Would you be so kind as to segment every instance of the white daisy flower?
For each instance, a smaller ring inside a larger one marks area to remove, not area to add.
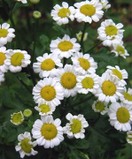
[[[75,54],[71,59],[73,63],[73,64],[76,68],[77,72],[81,75],[81,74],[83,75],[89,73],[95,73],[95,72],[97,68],[97,64],[94,60],[88,53],[83,55],[83,53],[78,52],[76,53]]]
[[[44,148],[54,148],[52,147],[57,146],[64,140],[63,133],[63,129],[60,124],[61,124],[61,120],[58,118],[54,120],[52,116],[48,115],[49,116],[44,116],[40,118],[42,119],[37,119],[33,125],[32,134],[33,134],[33,138],[36,139],[37,144],[41,146],[44,146]]]
[[[31,140],[32,140],[30,132],[27,132],[27,131],[23,133],[18,135],[18,141],[19,141],[17,145],[15,147],[16,151],[19,151],[20,157],[23,158],[26,156],[36,155],[38,152],[33,149],[37,144],[36,141],[32,142]]]
[[[58,71],[56,67],[61,67],[63,66],[60,59],[59,59],[57,55],[53,54],[50,54],[44,53],[43,56],[41,56],[37,57],[37,63],[36,61],[33,65],[33,68],[35,73],[39,73],[40,78],[48,77],[51,76],[49,77],[53,77],[55,76],[57,71]]]
[[[102,22],[100,27],[99,27],[97,31],[98,31],[98,40],[99,38],[102,42],[103,40],[103,45],[105,46],[109,46],[109,47],[116,43],[118,43],[118,41],[121,41],[123,37],[123,34],[124,30],[122,29],[123,25],[123,24],[120,23],[116,24],[114,23],[112,19],[106,19],[106,20]]]
[[[7,52],[7,59],[5,63],[7,65],[8,65],[10,71],[13,72],[19,72],[23,69],[22,68],[28,67],[26,66],[29,65],[31,61],[30,60],[30,55],[26,52],[28,51],[22,50],[18,50],[20,49],[15,50],[9,49]]]
[[[0,47],[6,44],[8,43],[6,42],[11,42],[12,40],[15,36],[14,32],[16,31],[12,28],[9,27],[11,26],[7,23],[2,23],[4,24],[0,24]]]
[[[96,102],[95,100],[92,106],[92,109],[96,112],[98,112],[102,115],[106,114],[108,111],[108,103],[99,101],[98,99]]]
[[[116,54],[114,55],[116,56],[120,56],[124,58],[125,59],[128,55],[129,57],[129,54],[127,50],[125,48],[122,41],[118,41],[120,42],[115,43],[112,45],[112,49],[111,52]]]
[[[35,86],[33,89],[33,95],[34,101],[38,104],[45,103],[52,106],[58,106],[60,104],[60,100],[63,100],[64,97],[63,90],[59,82],[58,82],[53,78],[44,78],[44,79],[39,81]]]
[[[107,72],[103,73],[102,78],[101,76],[99,81],[100,83],[100,87],[98,88],[96,94],[95,92],[95,96],[97,96],[99,101],[106,102],[116,102],[122,95],[123,89],[124,91],[124,86],[122,84],[118,79],[117,77],[112,76],[106,71]]]
[[[90,92],[94,94],[95,92],[96,94],[96,91],[99,87],[99,76],[95,74],[87,74],[83,76],[78,76],[77,79],[78,84],[77,82],[78,93],[87,94],[89,93],[87,92]]]
[[[88,123],[82,114],[77,115],[73,115],[70,113],[69,112],[66,116],[66,119],[70,122],[68,123],[67,123],[65,127],[62,129],[64,129],[64,133],[67,134],[68,137],[71,138],[76,137],[74,138],[80,139],[78,138],[83,139],[85,136],[85,129],[83,129],[89,126],[89,125]]]
[[[1,84],[1,83],[5,81],[4,73],[0,71],[0,86]]]
[[[15,125],[19,125],[23,123],[24,119],[24,115],[23,115],[22,111],[21,111],[11,114],[11,117],[10,122]]]
[[[24,4],[28,3],[27,2],[27,0],[17,0],[15,1],[22,2]]]
[[[116,65],[115,67],[109,66],[107,66],[107,72],[108,70],[110,74],[118,78],[122,84],[123,86],[127,84],[125,80],[128,79],[128,74],[126,70],[125,69],[121,70],[119,66]]]
[[[101,3],[104,10],[106,10],[110,8],[111,6],[111,4],[109,4],[108,0],[100,0]]]
[[[51,10],[51,15],[53,19],[54,20],[55,20],[58,25],[66,24],[69,23],[69,20],[73,21],[74,19],[75,8],[73,6],[69,6],[69,4],[65,2],[62,2],[62,6],[61,6],[57,4],[54,6],[52,12]]]
[[[56,54],[61,58],[68,58],[76,52],[78,52],[80,49],[80,44],[76,42],[78,40],[75,38],[71,38],[67,35],[65,34],[63,38],[62,39],[58,38],[56,40],[52,40],[50,46],[51,53],[52,52]]]
[[[128,131],[127,134],[127,138],[126,136],[127,143],[131,144],[132,146],[132,131]]]
[[[125,103],[126,104],[132,105],[132,88],[128,88],[128,91],[125,87],[123,94],[124,95],[120,97],[121,102]]]
[[[90,0],[92,1],[85,0],[87,1],[79,2],[75,3],[74,6],[76,7],[75,16],[76,20],[79,22],[85,22],[92,23],[92,21],[97,22],[101,19],[104,13],[102,9],[102,4],[98,1],[100,0]]]
[[[78,91],[77,86],[77,75],[75,69],[76,68],[71,65],[66,64],[64,68],[60,69],[58,72],[58,74],[56,78],[61,85],[63,89],[64,97],[75,96],[77,93],[77,89]]]
[[[115,127],[114,128],[120,131],[129,131],[131,130],[132,114],[132,107],[129,105],[121,103],[112,103],[109,108],[108,112],[109,120],[111,125]]]
[[[8,68],[8,67],[5,63],[5,62],[7,58],[6,51],[6,47],[0,47],[0,71],[4,73],[7,72]]]
[[[38,106],[35,106],[35,109],[40,113],[38,114],[42,116],[46,115],[50,115],[54,112],[56,107],[55,106],[51,106],[51,105],[44,103],[40,103],[42,104],[38,104]]]

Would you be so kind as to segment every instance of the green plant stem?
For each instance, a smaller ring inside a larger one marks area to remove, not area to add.
[[[33,92],[31,91],[33,90],[30,90],[28,86],[18,77],[20,76],[17,76],[17,78],[22,85],[26,88],[29,93]]]
[[[98,41],[95,45],[85,52],[86,53],[92,52],[91,51],[102,43],[102,41]]]
[[[82,52],[83,51],[84,53],[84,48],[83,41],[85,33],[87,27],[87,23],[84,23],[84,25],[81,38],[80,43]]]

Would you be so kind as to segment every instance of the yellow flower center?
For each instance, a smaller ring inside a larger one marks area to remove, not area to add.
[[[123,78],[121,72],[118,70],[117,69],[113,69],[112,72],[113,74],[117,76],[120,80]]]
[[[87,4],[83,5],[80,7],[80,12],[86,16],[91,16],[95,14],[96,10],[96,9],[93,5]]]
[[[125,107],[122,107],[118,108],[118,109],[116,113],[117,119],[120,123],[127,123],[130,119],[130,114],[128,110],[128,109],[125,108]]]
[[[44,70],[49,71],[53,69],[54,67],[55,69],[55,62],[51,59],[50,58],[45,60],[44,60],[41,65],[41,69]]]
[[[77,82],[76,79],[76,75],[75,77],[74,73],[70,72],[65,72],[61,77],[61,83],[63,87],[67,89],[71,89],[75,87]]]
[[[96,110],[97,110],[101,112],[104,110],[105,110],[105,106],[103,102],[98,101],[95,105]]]
[[[2,52],[0,52],[0,65],[3,65],[6,58],[5,54]]]
[[[23,114],[20,112],[18,112],[11,115],[11,122],[16,125],[18,125],[22,123],[24,119]]]
[[[90,89],[92,89],[94,85],[94,80],[90,77],[86,77],[82,80],[81,84],[82,83],[83,88]]]
[[[106,34],[109,36],[117,35],[118,31],[118,30],[115,26],[111,25],[110,25],[106,27],[105,30]]]
[[[45,86],[42,88],[40,93],[42,98],[48,101],[50,101],[54,99],[56,95],[56,91],[54,87],[50,85],[46,85],[48,86]]]
[[[57,131],[58,133],[56,126],[53,124],[51,123],[47,124],[49,123],[44,123],[41,129],[41,133],[43,137],[47,140],[51,140],[55,138],[57,135]]]
[[[108,80],[109,81],[104,81],[102,85],[102,89],[103,93],[107,96],[113,96],[116,92],[116,87],[114,83]]]
[[[123,47],[119,45],[116,47],[116,51],[120,54],[125,54],[125,51],[124,47]]]
[[[11,57],[11,64],[14,66],[20,66],[22,63],[22,59],[23,61],[24,57],[23,53],[19,52],[14,53]]]
[[[0,29],[0,38],[3,37],[1,38],[7,37],[8,33],[8,30],[6,29]]]
[[[61,8],[58,13],[58,16],[62,18],[68,17],[70,14],[70,10],[67,8]]]
[[[61,41],[58,45],[58,48],[62,51],[68,51],[72,49],[73,48],[73,44],[69,41],[63,40],[65,41]]]
[[[124,98],[129,101],[132,101],[132,94],[127,93],[129,92],[124,92]]]
[[[82,126],[81,121],[77,119],[73,119],[72,121],[71,128],[71,132],[75,134],[75,133],[79,133],[81,130]]]
[[[44,113],[48,113],[50,110],[50,106],[46,104],[40,104],[42,105],[38,106],[41,112]]]
[[[78,60],[80,65],[85,71],[89,69],[90,67],[90,63],[87,59],[83,58],[79,58]]]
[[[22,149],[25,153],[31,153],[32,147],[33,147],[29,142],[31,141],[27,138],[24,138],[20,143],[20,145]]]

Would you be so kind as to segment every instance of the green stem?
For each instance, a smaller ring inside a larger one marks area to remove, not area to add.
[[[102,43],[102,41],[98,41],[95,45],[85,52],[86,53],[92,52],[91,51]]]

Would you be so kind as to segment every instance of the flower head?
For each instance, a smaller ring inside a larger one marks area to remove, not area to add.
[[[69,6],[69,4],[65,2],[62,2],[62,6],[61,6],[57,4],[56,4],[51,12],[51,17],[52,15],[53,20],[55,20],[58,25],[66,24],[69,23],[69,20],[73,21],[74,20],[74,16],[75,10],[73,6]]]
[[[12,114],[11,115],[11,120],[10,118],[11,123],[15,125],[19,125],[23,123],[24,119],[24,116],[22,112],[20,111]]]
[[[122,94],[124,95],[120,97],[121,102],[131,105],[132,105],[132,88],[128,88],[128,90],[125,88]]]
[[[29,132],[25,132],[23,133],[18,135],[18,141],[19,141],[17,145],[15,147],[16,151],[19,151],[21,159],[22,158],[24,158],[25,154],[27,156],[36,155],[37,153],[38,152],[33,149],[37,144],[34,140],[34,142],[31,141],[31,136]]]
[[[12,40],[15,36],[14,32],[16,31],[12,28],[9,27],[11,26],[7,23],[2,23],[4,24],[0,24],[0,47],[5,45],[8,43],[6,42],[11,42]]]
[[[120,131],[129,131],[131,130],[132,114],[132,107],[129,105],[121,103],[112,103],[109,108],[108,112],[109,120],[111,125],[115,127],[114,128]]]
[[[67,35],[64,35],[64,37],[62,39],[58,38],[56,40],[52,40],[50,46],[51,53],[52,52],[56,54],[61,58],[68,58],[76,52],[78,52],[80,49],[80,44],[76,42],[78,40],[75,38],[71,38]]]
[[[58,72],[58,74],[56,78],[57,80],[61,85],[63,89],[64,97],[75,96],[77,93],[77,89],[78,91],[77,86],[77,74],[75,70],[75,67],[71,65],[67,64],[66,64],[64,68],[60,69]]]
[[[83,139],[85,137],[84,132],[85,134],[85,129],[83,129],[89,126],[89,125],[88,123],[82,114],[77,115],[73,115],[70,113],[69,112],[66,116],[66,119],[70,122],[68,123],[67,123],[65,127],[62,129],[64,129],[64,133],[67,134],[68,137],[71,138],[76,137],[74,138],[80,139],[78,138]]]
[[[6,52],[6,47],[0,47],[0,71],[4,73],[7,72],[8,68],[9,67],[5,64],[6,62],[7,57]]]
[[[83,53],[78,52],[76,53],[75,53],[73,57],[71,59],[73,63],[74,67],[75,65],[76,70],[80,75],[84,75],[88,73],[95,73],[95,72],[97,68],[97,64],[94,60],[88,53],[83,55]]]
[[[113,44],[118,43],[118,41],[121,41],[123,37],[123,34],[124,30],[122,29],[123,25],[123,24],[120,23],[116,24],[114,23],[112,19],[107,19],[101,23],[101,25],[98,29],[98,40],[99,38],[102,42],[103,40],[103,45],[106,46],[110,46],[108,47],[115,45]]]
[[[13,72],[19,72],[23,69],[22,68],[28,67],[26,66],[29,65],[31,61],[30,60],[30,55],[26,52],[28,51],[22,50],[18,50],[20,49],[14,50],[11,49],[7,51],[7,59],[5,63],[7,64],[5,65],[8,65],[10,71]]]
[[[92,23],[92,21],[97,22],[101,19],[104,13],[102,9],[102,4],[98,1],[100,0],[90,0],[92,1],[85,0],[87,1],[79,2],[75,3],[74,5],[76,8],[75,14],[75,18],[76,18],[78,22],[85,22]]]
[[[49,116],[44,116],[40,118],[42,119],[37,119],[33,125],[32,134],[33,134],[33,138],[36,139],[37,144],[41,146],[44,146],[44,148],[54,148],[52,147],[57,146],[64,140],[63,133],[63,129],[60,124],[61,124],[61,120],[58,118],[54,120],[52,116],[48,115]]]
[[[44,55],[42,56],[37,57],[37,63],[36,61],[33,65],[34,72],[39,73],[39,76],[42,78],[47,77],[51,76],[49,77],[54,77],[54,75],[55,77],[57,70],[58,72],[57,67],[62,67],[62,65],[61,61],[56,54],[50,54],[44,53],[46,54],[42,54]]]
[[[58,106],[60,103],[60,99],[61,101],[64,97],[63,94],[63,90],[60,84],[56,79],[52,78],[44,78],[44,79],[39,81],[35,86],[33,89],[33,97],[35,102],[39,104],[45,103],[50,105],[53,106]]]

